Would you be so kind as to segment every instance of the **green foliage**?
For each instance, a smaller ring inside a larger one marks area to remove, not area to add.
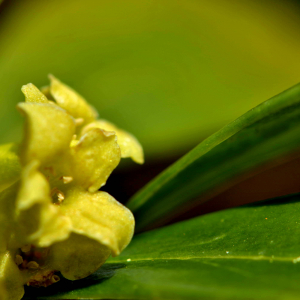
[[[298,150],[300,146],[300,84],[259,105],[202,142],[190,152],[162,173],[133,197],[128,206],[135,214],[137,221],[136,230],[140,231],[156,223],[160,223],[178,213],[183,207],[190,206],[194,201],[202,202],[208,199],[207,194],[217,192],[220,187],[238,179],[247,172],[252,171]]]

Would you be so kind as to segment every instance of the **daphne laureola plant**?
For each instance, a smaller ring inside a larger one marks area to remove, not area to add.
[[[298,216],[294,212],[300,209],[299,194],[266,203],[214,213],[138,235],[123,253],[133,236],[135,221],[131,211],[119,203],[110,195],[100,190],[122,157],[130,157],[137,163],[142,164],[144,160],[142,147],[133,135],[98,117],[97,112],[77,93],[50,74],[50,85],[40,90],[31,83],[21,87],[26,101],[18,104],[17,108],[25,118],[24,137],[20,144],[7,144],[0,147],[0,300],[21,300],[26,285],[48,291],[58,285],[54,298],[97,298],[160,299],[214,297],[221,299],[230,297],[249,298],[254,292],[257,297],[273,299],[281,292],[279,299],[298,299],[298,284],[293,284],[299,276],[299,235]],[[282,162],[282,157],[291,160],[300,147],[300,110],[299,106],[300,84],[262,103],[202,142],[190,152],[164,171],[135,195],[127,205],[135,213],[136,231],[141,231],[164,222],[188,205],[193,207],[196,195],[202,201],[208,201],[207,195],[227,183],[273,162]],[[88,281],[92,283],[84,287],[65,289],[66,281],[59,283],[61,276],[72,281],[86,277],[95,271],[100,280],[93,282],[93,275]],[[29,297],[35,297],[37,289],[29,289]],[[111,279],[103,282],[102,277]]]
[[[50,74],[50,85],[40,90],[31,83],[23,86],[22,91],[25,96],[25,102],[17,105],[18,109],[25,118],[24,139],[20,145],[4,145],[1,149],[1,173],[7,174],[1,177],[0,213],[0,293],[3,299],[20,300],[24,293],[23,284],[38,287],[46,287],[60,280],[59,271],[66,279],[75,280],[88,276],[101,266],[110,255],[117,256],[129,243],[134,233],[134,218],[131,212],[107,193],[99,190],[123,157],[130,157],[137,163],[143,163],[143,150],[135,137],[105,120],[99,119],[97,113],[80,95]]]

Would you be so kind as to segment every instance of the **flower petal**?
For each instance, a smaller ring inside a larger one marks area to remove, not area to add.
[[[16,204],[16,209],[17,225],[15,236],[16,244],[20,245],[29,244],[33,244],[39,247],[47,247],[53,243],[68,238],[71,228],[71,223],[69,219],[61,214],[59,210],[59,207],[54,205],[50,196],[50,191],[48,182],[44,176],[38,170],[38,161],[33,161],[25,167],[22,176],[21,186],[20,186]]]
[[[50,249],[48,262],[51,267],[52,268],[61,272],[64,277],[70,280],[75,280],[80,279],[86,277],[96,271],[107,259],[110,255],[111,251],[105,246],[100,244],[96,241],[82,235],[72,233],[69,238],[65,241],[56,243],[52,245]]]
[[[24,282],[22,275],[9,251],[0,253],[0,298],[4,300],[20,300],[24,294],[24,290],[23,286]]]
[[[10,239],[11,233],[14,227],[15,205],[15,201],[19,184],[17,182],[6,189],[0,193],[0,225],[1,223],[0,230],[0,252],[6,251]]]
[[[25,96],[25,102],[44,103],[49,103],[49,102],[47,98],[36,86],[31,83],[22,86],[21,90]]]
[[[134,218],[130,210],[118,202],[111,196],[105,192],[100,191],[92,194],[84,190],[78,188],[74,188],[69,190],[64,201],[61,205],[62,212],[71,219],[73,226],[73,231],[78,234],[84,235],[106,246],[111,249],[113,255],[117,255],[128,245],[132,238],[134,230]]]
[[[136,163],[143,164],[144,162],[144,156],[142,147],[136,138],[131,134],[127,132],[116,127],[116,126],[109,122],[105,120],[98,120],[96,121],[91,123],[84,127],[81,134],[84,134],[93,128],[98,128],[103,129],[107,131],[113,131],[116,133],[117,137],[117,143],[119,144],[121,151],[121,156],[122,158],[131,157]]]
[[[100,187],[104,185],[111,172],[115,169],[119,162],[121,157],[120,149],[116,141],[116,137],[114,133],[95,128],[95,129],[88,131],[74,147],[71,147],[71,156],[72,161],[68,162],[72,169],[71,174],[77,184],[86,188],[91,192],[97,191]]]
[[[75,123],[73,118],[62,109],[56,105],[39,103],[19,103],[17,107],[26,117],[25,128],[25,135],[23,143],[23,150],[21,154],[21,159],[23,164],[27,164],[30,160],[37,159],[44,165],[52,163],[54,159],[59,157],[64,152],[68,150],[70,142],[75,131]]]
[[[83,118],[85,124],[94,121],[97,116],[97,112],[86,102],[86,100],[70,87],[64,84],[52,75],[49,75],[50,81],[50,92],[51,94],[58,104],[61,107],[67,111],[75,118]]]
[[[16,144],[11,143],[9,144],[1,145],[0,148],[0,192],[2,191],[14,183],[19,179],[21,172],[21,168],[20,159],[18,154],[19,148]]]

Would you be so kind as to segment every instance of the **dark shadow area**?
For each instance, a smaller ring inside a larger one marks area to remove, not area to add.
[[[299,202],[300,200],[300,193],[297,193],[293,194],[287,195],[272,199],[269,199],[257,202],[244,205],[241,207],[254,207],[265,206],[278,205],[282,205]]]
[[[96,284],[98,284],[113,277],[118,269],[124,268],[127,265],[123,264],[118,264],[108,263],[110,264],[105,264],[98,270],[94,273],[87,277],[80,280],[72,281],[65,279],[61,276],[61,280],[58,282],[46,288],[42,287],[41,288],[37,288],[25,286],[25,294],[23,298],[25,300],[35,299],[39,297],[50,297],[54,295],[58,295],[64,293],[74,290],[84,288]]]
[[[112,173],[108,179],[106,184],[100,189],[106,192],[113,196],[115,199],[124,204],[138,191],[143,187],[150,181],[173,163],[182,156],[177,157],[173,157],[169,159],[163,160],[147,161],[142,165],[138,165],[131,162],[129,166],[123,167],[119,167],[115,170]]]
[[[180,213],[167,224],[170,224],[185,220],[209,213],[240,206],[248,205],[255,206],[282,204],[289,202],[296,202],[300,200],[299,194],[300,192],[300,158],[297,158],[277,166],[266,170],[236,184],[210,199],[207,202],[201,203],[201,197],[197,205],[197,198],[193,207],[188,208]]]

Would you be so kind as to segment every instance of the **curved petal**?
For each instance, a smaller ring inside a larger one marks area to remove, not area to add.
[[[116,167],[120,161],[121,155],[119,147],[116,141],[116,135],[112,132],[107,132],[97,128],[88,131],[74,147],[71,147],[71,156],[72,161],[68,162],[71,166],[72,169],[71,174],[77,184],[86,188],[91,192],[95,192],[102,186],[105,184],[107,179],[111,173]]]
[[[59,207],[54,205],[50,196],[50,191],[48,182],[44,176],[38,171],[38,161],[32,161],[29,165],[25,167],[22,176],[21,186],[20,186],[16,204],[16,228],[15,239],[17,245],[21,246],[25,244],[33,244],[39,247],[47,247],[56,241],[60,241],[68,238],[71,230],[71,221],[60,213]]]
[[[25,135],[23,143],[23,150],[21,154],[22,163],[25,164],[34,159],[38,160],[44,165],[52,163],[54,159],[60,156],[63,152],[68,151],[70,142],[75,131],[75,123],[73,118],[62,109],[56,105],[51,104],[31,103],[19,103],[17,107],[26,117],[25,128]]]
[[[65,241],[54,244],[50,249],[49,256],[49,264],[52,268],[61,272],[64,277],[70,280],[75,280],[80,279],[86,277],[96,271],[107,259],[110,255],[111,251],[105,246],[100,244],[96,241],[82,235],[72,233],[69,238]]]
[[[4,300],[20,300],[24,294],[24,290],[23,286],[24,282],[22,275],[9,251],[0,253],[0,289],[1,295],[0,293],[0,298]]]
[[[73,231],[78,234],[84,235],[94,240],[95,240],[111,249],[113,255],[117,255],[128,245],[132,238],[134,231],[134,218],[130,210],[118,202],[111,196],[105,192],[100,191],[92,194],[81,189],[74,188],[69,190],[64,201],[61,205],[62,212],[71,219],[73,226]]]
[[[25,96],[25,102],[44,103],[49,103],[49,102],[47,98],[36,86],[31,83],[22,86],[21,90]]]
[[[61,107],[67,111],[75,118],[83,118],[85,124],[94,121],[97,116],[97,112],[86,102],[86,100],[70,87],[64,84],[52,75],[49,75],[50,83],[50,92],[53,97],[60,107]]]
[[[19,150],[19,147],[15,144],[11,143],[9,144],[1,145],[0,148],[0,192],[7,188],[17,181],[20,177],[21,172],[21,168],[20,159],[18,154]]]
[[[82,129],[82,134],[84,134],[93,128],[98,128],[103,129],[107,131],[113,131],[116,133],[117,137],[117,141],[120,147],[121,151],[121,156],[122,158],[131,157],[136,163],[143,164],[144,162],[144,156],[142,147],[136,138],[131,134],[127,132],[116,127],[116,126],[109,122],[105,120],[98,120],[96,121],[91,123],[86,126]]]

